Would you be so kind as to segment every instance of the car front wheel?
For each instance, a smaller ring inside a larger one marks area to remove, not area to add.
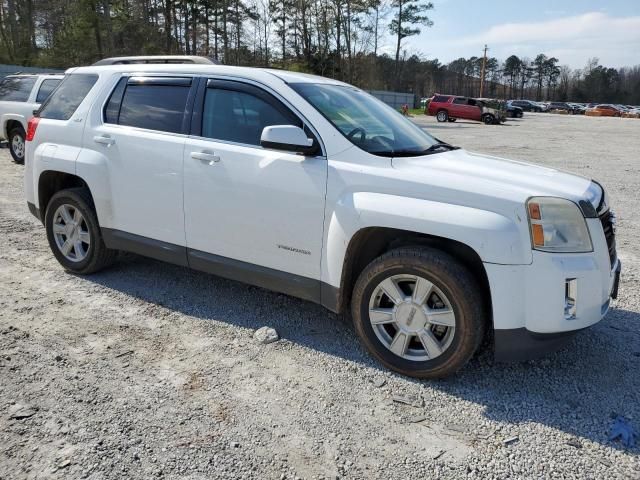
[[[9,147],[11,155],[13,159],[16,163],[23,164],[25,156],[25,133],[23,129],[19,127],[20,128],[15,128],[9,133],[8,138]]]
[[[490,114],[486,114],[482,117],[482,121],[487,125],[491,125],[495,123],[495,118]]]
[[[46,209],[45,218],[45,225],[47,236],[51,250],[58,261],[66,270],[80,274],[88,274],[96,272],[113,263],[117,255],[117,251],[109,249],[105,246],[90,195],[86,189],[80,188],[59,191],[53,195]]]
[[[484,335],[485,321],[483,303],[479,287],[472,274],[454,258],[439,250],[418,247],[393,250],[375,260],[367,266],[357,280],[352,297],[352,314],[356,332],[369,352],[387,367],[402,374],[419,378],[439,378],[451,375],[468,362],[479,346]]]

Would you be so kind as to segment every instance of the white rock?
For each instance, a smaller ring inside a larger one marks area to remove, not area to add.
[[[258,342],[262,344],[267,344],[272,343],[279,340],[279,336],[276,330],[270,327],[265,326],[257,330],[254,334],[254,339]]]

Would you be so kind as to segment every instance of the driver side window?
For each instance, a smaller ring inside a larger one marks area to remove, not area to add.
[[[239,90],[210,87],[206,89],[202,119],[202,136],[213,139],[251,145],[259,146],[262,132],[265,127],[276,125],[287,125],[302,126],[299,120],[281,108],[277,108],[275,104],[250,93]]]

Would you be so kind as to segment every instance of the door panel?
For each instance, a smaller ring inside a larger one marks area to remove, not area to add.
[[[107,224],[102,226],[146,238],[184,247],[186,243],[184,229],[183,192],[183,161],[189,111],[195,89],[190,78],[174,77],[123,77],[115,85],[103,111],[92,113],[93,126],[85,130],[84,148],[96,152],[95,158],[99,158],[107,164],[105,182],[109,185],[110,214],[106,216]]]
[[[150,131],[108,124],[104,124],[95,129],[87,140],[86,147],[96,150],[108,158],[113,214],[113,223],[110,228],[178,245],[185,245],[183,208],[182,201],[182,162],[184,151],[185,136]]]
[[[187,248],[197,250],[307,277],[319,279],[327,168],[327,160],[321,157],[309,157],[248,146],[192,138],[187,140],[184,162],[184,203]]]
[[[202,88],[196,100],[192,130],[195,135],[187,140],[184,156],[184,205],[187,248],[313,279],[319,279],[328,161],[323,157],[313,157],[262,148],[259,143],[263,127],[270,125],[303,125],[301,120],[278,100],[256,86],[233,81],[209,80],[206,88]]]

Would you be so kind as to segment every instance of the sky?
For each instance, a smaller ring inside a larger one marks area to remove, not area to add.
[[[590,57],[597,57],[602,65],[616,68],[640,64],[640,0],[464,0],[431,0],[435,8],[428,13],[434,24],[431,28],[423,28],[420,35],[405,40],[405,47],[410,54],[417,53],[427,59],[437,58],[444,64],[460,57],[481,56],[485,42],[489,48],[488,55],[503,60],[512,54],[533,59],[539,53],[558,58],[560,65],[567,65],[573,68],[583,68]]]

